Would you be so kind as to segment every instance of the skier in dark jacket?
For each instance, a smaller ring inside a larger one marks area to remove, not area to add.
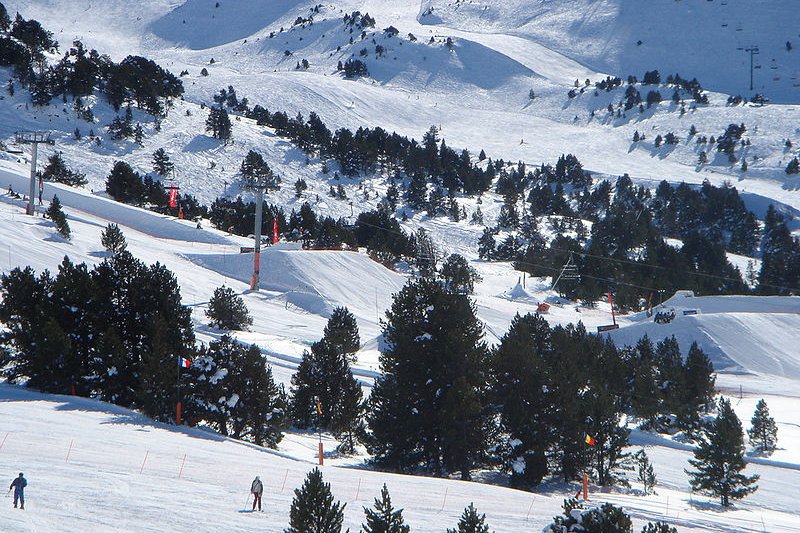
[[[259,512],[262,510],[261,506],[261,502],[263,490],[263,485],[258,476],[257,475],[251,485],[251,492],[253,495],[253,511],[255,511],[257,504]]]
[[[14,489],[14,508],[16,508],[19,500],[21,510],[24,509],[24,489],[27,485],[27,482],[24,477],[22,472],[18,477],[12,481],[11,485],[9,490]]]

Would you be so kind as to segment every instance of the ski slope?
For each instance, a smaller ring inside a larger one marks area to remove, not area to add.
[[[0,521],[5,531],[118,532],[152,532],[281,531],[287,526],[293,493],[316,463],[311,452],[316,440],[314,436],[286,438],[277,451],[263,449],[196,429],[171,427],[153,423],[137,413],[88,399],[40,394],[14,386],[0,385],[0,441],[0,469],[9,479],[22,470],[28,481],[25,511],[13,509],[8,499],[0,507]],[[464,507],[473,501],[495,532],[540,531],[561,509],[562,499],[577,491],[577,485],[552,485],[534,494],[486,484],[381,473],[353,467],[328,459],[322,469],[336,499],[346,503],[344,527],[356,532],[364,518],[362,506],[370,506],[385,482],[396,507],[404,509],[404,517],[414,532],[441,532],[455,526]],[[791,486],[797,474],[794,470],[758,465],[749,468],[762,474],[761,489],[746,502],[725,513],[718,513],[702,499],[690,499],[681,469],[689,452],[642,441],[655,464],[660,481],[659,494],[645,497],[633,492],[590,493],[592,505],[608,501],[624,507],[632,516],[638,531],[647,520],[666,520],[685,531],[787,532],[800,531]],[[250,481],[258,474],[264,483],[263,513],[247,513]]]
[[[274,453],[197,430],[153,424],[137,413],[85,399],[48,396],[7,385],[0,385],[0,440],[0,463],[4,472],[24,471],[30,481],[26,514],[0,506],[0,517],[16,531],[160,531],[166,526],[175,531],[259,530],[279,531],[287,524],[292,488],[298,486],[315,461],[316,437],[306,433],[289,433]],[[74,235],[69,243],[58,237],[51,222],[24,214],[24,202],[0,194],[0,236],[7,247],[0,260],[3,272],[18,266],[55,270],[63,255],[94,265],[106,256],[99,243],[101,231],[110,220],[120,225],[133,254],[149,262],[159,261],[176,273],[184,302],[192,308],[197,337],[206,342],[223,333],[207,326],[204,312],[213,290],[224,283],[242,295],[255,320],[251,332],[233,332],[241,341],[257,344],[271,365],[276,379],[287,384],[308,345],[320,338],[331,306],[347,305],[357,317],[363,344],[353,371],[363,386],[369,387],[376,374],[380,331],[374,305],[387,305],[403,278],[356,252],[308,252],[281,245],[265,250],[262,261],[263,290],[254,293],[246,288],[252,255],[239,253],[238,247],[250,241],[119,204],[107,210],[108,200],[99,195],[47,183],[44,198],[60,195]],[[643,497],[634,490],[592,494],[593,502],[610,501],[624,506],[638,522],[665,518],[685,531],[800,531],[791,486],[800,466],[797,455],[800,432],[795,412],[796,388],[776,389],[774,380],[759,381],[737,371],[728,375],[744,384],[744,397],[735,406],[740,417],[747,421],[758,398],[765,397],[779,425],[782,448],[771,458],[752,457],[748,471],[761,473],[760,491],[727,513],[719,513],[713,501],[689,495],[684,468],[691,453],[687,444],[638,432],[632,436],[633,449],[644,446],[653,460],[660,482],[658,496]],[[416,531],[442,531],[454,525],[464,506],[473,500],[496,532],[538,531],[559,511],[562,499],[573,494],[578,488],[557,483],[528,494],[499,486],[382,474],[363,469],[363,455],[349,458],[331,457],[324,471],[337,497],[348,503],[346,524],[355,530],[363,519],[359,507],[370,503],[384,481]],[[547,317],[553,324],[584,320],[590,325],[609,321],[607,305],[594,310],[573,307],[555,298],[546,280],[524,279],[508,265],[475,262],[485,279],[477,285],[476,304],[490,343],[502,336],[515,312],[533,312],[540,300],[554,303]],[[681,293],[668,303],[676,307],[698,308],[702,314],[687,318],[762,316],[769,309],[788,315],[796,311],[796,298],[695,298]],[[260,474],[267,484],[266,514],[241,513],[252,476]],[[0,164],[0,178],[21,186],[27,181],[23,166],[8,162]],[[647,323],[640,315],[621,318],[621,334]],[[783,342],[763,336],[760,354]],[[478,472],[478,477],[497,482],[496,474]],[[337,444],[326,436],[325,449],[331,452]],[[788,373],[784,383],[798,383]]]
[[[406,278],[355,252],[308,252],[278,247],[263,251],[261,291],[248,290],[253,255],[238,252],[252,241],[114,202],[101,192],[114,161],[124,159],[140,172],[150,171],[153,150],[163,146],[176,166],[175,183],[206,204],[221,195],[250,197],[238,185],[238,168],[248,149],[258,149],[284,182],[265,199],[290,211],[308,201],[318,214],[352,219],[360,210],[374,209],[388,186],[386,176],[337,179],[322,172],[322,160],[307,156],[269,129],[232,116],[234,143],[224,146],[205,133],[206,105],[223,86],[234,85],[239,97],[291,115],[316,111],[331,128],[376,126],[418,139],[433,124],[450,146],[535,165],[572,152],[598,177],[627,174],[653,188],[659,181],[733,183],[753,211],[761,216],[771,202],[790,215],[800,214],[799,179],[782,171],[796,151],[783,146],[785,138],[800,142],[797,76],[800,50],[784,50],[799,22],[793,2],[580,0],[548,1],[347,0],[324,4],[313,25],[292,24],[316,3],[297,0],[243,1],[176,0],[79,2],[68,0],[11,0],[3,3],[53,30],[64,50],[75,37],[118,60],[129,54],[148,55],[176,74],[186,68],[185,91],[157,132],[150,117],[134,112],[146,131],[143,146],[110,140],[103,130],[115,113],[102,99],[90,98],[98,122],[88,125],[58,100],[41,110],[30,106],[24,90],[0,99],[0,140],[10,144],[15,131],[50,129],[57,144],[40,149],[40,164],[57,149],[70,167],[87,174],[89,184],[82,190],[46,183],[44,201],[58,193],[74,234],[70,243],[60,238],[47,220],[24,216],[24,203],[2,193],[8,184],[24,195],[28,189],[28,153],[0,155],[0,272],[24,266],[55,271],[64,256],[93,266],[105,258],[99,235],[109,221],[120,225],[134,255],[149,263],[160,262],[175,272],[200,341],[209,342],[224,333],[208,326],[204,312],[214,289],[225,284],[241,294],[255,320],[251,331],[233,333],[241,341],[257,345],[272,366],[275,378],[287,385],[306,348],[320,338],[331,309],[344,304],[356,315],[363,344],[353,370],[363,387],[370,387],[378,371],[380,319]],[[138,414],[88,400],[44,395],[0,384],[0,465],[8,478],[22,468],[30,482],[26,515],[0,505],[0,522],[11,531],[281,531],[287,524],[291,493],[315,462],[316,438],[304,433],[289,433],[275,453],[194,430],[155,425]],[[654,342],[674,334],[684,350],[696,340],[720,371],[717,381],[746,427],[758,399],[765,397],[777,422],[781,448],[770,458],[751,456],[748,470],[762,474],[759,491],[724,514],[712,500],[689,495],[685,472],[690,448],[675,440],[634,432],[631,444],[646,447],[659,479],[658,496],[643,497],[634,490],[594,494],[592,499],[624,505],[640,528],[644,520],[666,519],[684,531],[800,531],[800,515],[792,495],[800,467],[800,424],[796,412],[800,375],[798,298],[693,297],[679,293],[662,307],[679,312],[672,324],[655,324],[643,314],[617,317],[622,327],[610,335],[619,344],[633,343],[646,333]],[[356,531],[364,516],[359,507],[369,505],[384,481],[415,531],[445,531],[472,500],[496,532],[539,531],[578,488],[551,484],[532,494],[484,484],[382,474],[363,469],[363,457],[331,458],[324,474],[339,499],[348,502],[345,525]],[[442,253],[462,253],[484,278],[476,287],[475,304],[490,345],[501,339],[514,315],[535,311],[540,302],[550,302],[550,324],[584,323],[590,331],[612,320],[607,303],[588,309],[557,298],[548,279],[527,278],[507,264],[477,261],[475,245],[483,227],[409,211],[404,230],[428,229]],[[565,97],[575,79],[638,75],[652,69],[697,78],[710,91],[711,105],[680,114],[663,87],[665,102],[647,111],[617,118],[594,112],[619,101],[620,92]],[[752,145],[741,150],[751,164],[747,174],[711,151],[708,166],[696,165],[700,149],[686,133],[692,124],[704,135],[719,135],[729,123],[746,123]],[[726,95],[745,93],[747,55],[736,47],[760,45],[755,84],[778,105],[729,107]],[[377,18],[375,33],[351,44],[341,16],[358,9]],[[259,473],[266,482],[265,515],[240,514],[251,478]],[[335,64],[366,48],[371,79],[342,80]],[[479,205],[489,226],[495,220],[503,201],[489,192]],[[678,146],[655,148],[651,139],[672,130],[682,139]],[[310,187],[297,199],[291,184],[302,177]],[[342,184],[348,199],[329,198],[328,189]],[[475,198],[457,198],[470,214],[479,206]],[[633,131],[647,132],[648,142],[632,144]],[[311,61],[308,71],[294,69],[301,57]],[[400,30],[396,38],[382,35],[389,24]],[[91,127],[101,140],[98,146],[85,137]],[[379,43],[387,50],[381,58],[373,51]],[[0,68],[2,83],[11,72]]]
[[[682,291],[653,309],[654,314],[661,312],[675,312],[675,319],[665,324],[659,324],[642,312],[629,318],[633,324],[607,334],[618,344],[633,345],[645,335],[655,342],[675,335],[683,353],[694,341],[708,355],[717,371],[734,374],[744,373],[800,380],[800,354],[796,351],[800,340],[800,297],[693,296],[691,291]]]

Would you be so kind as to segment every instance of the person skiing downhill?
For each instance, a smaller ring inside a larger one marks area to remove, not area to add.
[[[14,508],[16,508],[19,500],[21,510],[24,509],[24,489],[27,485],[27,482],[24,477],[23,473],[19,473],[19,476],[13,480],[10,486],[9,490],[14,489]]]
[[[251,492],[253,495],[253,506],[252,510],[255,511],[257,504],[259,512],[262,510],[261,506],[261,502],[263,490],[263,485],[258,476],[257,475],[251,485]]]

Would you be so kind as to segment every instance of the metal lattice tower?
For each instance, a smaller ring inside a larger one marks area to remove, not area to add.
[[[571,252],[566,263],[563,265],[559,275],[554,282],[551,288],[551,290],[555,288],[558,282],[563,279],[576,280],[580,280],[580,276],[577,265],[573,263],[573,255]]]

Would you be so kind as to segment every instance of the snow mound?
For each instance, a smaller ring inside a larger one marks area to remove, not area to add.
[[[800,297],[709,296],[705,297],[694,297],[690,291],[681,291],[655,309],[655,313],[675,311],[675,318],[669,323],[655,323],[643,313],[629,317],[633,324],[608,333],[612,340],[619,345],[633,345],[646,334],[654,343],[674,335],[685,354],[692,342],[697,342],[699,347],[708,355],[717,371],[777,376],[800,380],[800,356],[796,348],[800,343]]]
[[[518,282],[512,289],[506,292],[503,296],[508,299],[516,301],[522,300],[522,301],[531,299],[532,295]]]
[[[406,279],[360,253],[341,251],[312,251],[279,249],[281,248],[265,248],[261,255],[261,289],[285,294],[287,302],[313,314],[329,317],[335,307],[345,305],[356,317],[368,317],[374,319],[376,314],[381,314],[391,303],[392,295],[403,287]],[[253,266],[253,254],[236,255],[218,254],[185,254],[186,258],[199,265],[245,283],[249,283]]]

